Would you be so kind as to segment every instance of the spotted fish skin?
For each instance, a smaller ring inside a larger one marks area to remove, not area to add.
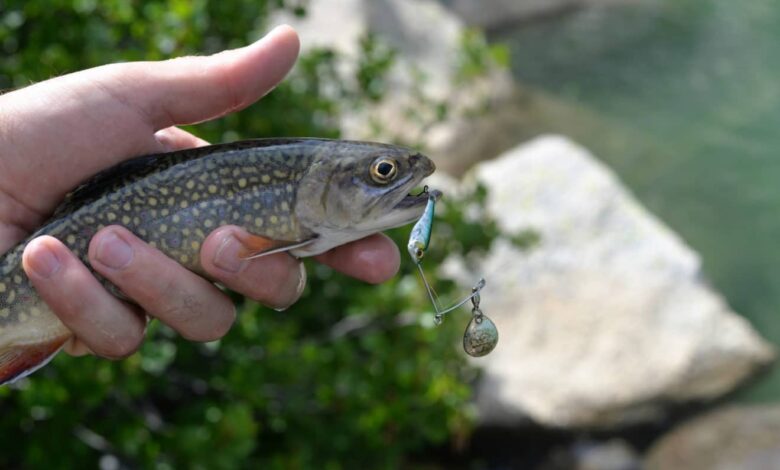
[[[422,212],[426,199],[408,196],[408,191],[433,171],[434,166],[427,158],[407,149],[382,144],[318,139],[260,139],[141,157],[120,164],[97,175],[68,195],[49,221],[28,239],[8,252],[0,263],[0,385],[32,372],[53,356],[72,335],[37,295],[21,266],[22,251],[29,240],[44,234],[58,238],[88,266],[88,246],[93,235],[106,226],[122,225],[190,270],[203,275],[198,252],[206,236],[218,226],[239,225],[254,235],[283,246],[305,242],[306,246],[292,252],[299,256],[309,256],[372,233],[414,221]],[[376,160],[389,158],[398,165],[399,174],[390,184],[378,184],[370,179],[370,169]],[[118,289],[96,274],[109,291],[119,294]]]

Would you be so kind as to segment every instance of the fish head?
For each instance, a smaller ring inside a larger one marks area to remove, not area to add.
[[[329,237],[329,243],[341,244],[367,235],[413,222],[422,215],[429,197],[429,193],[411,194],[412,189],[420,186],[423,179],[435,172],[435,165],[428,157],[414,150],[402,147],[383,144],[341,141],[331,143],[331,147],[322,150],[300,182],[296,200],[296,215],[299,222],[308,229],[322,237]]]

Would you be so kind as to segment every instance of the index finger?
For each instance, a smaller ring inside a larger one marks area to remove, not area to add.
[[[336,247],[322,254],[315,257],[316,260],[342,273],[369,283],[376,284],[387,281],[397,273],[400,265],[400,256],[399,249],[391,239],[383,234],[379,233],[350,243]]]

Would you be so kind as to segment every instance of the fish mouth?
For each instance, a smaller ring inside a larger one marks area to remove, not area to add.
[[[437,202],[442,196],[442,192],[438,190],[428,190],[427,185],[425,189],[418,194],[408,194],[396,204],[395,209],[405,210],[417,208],[423,209],[431,195]]]

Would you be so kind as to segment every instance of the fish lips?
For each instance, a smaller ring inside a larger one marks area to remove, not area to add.
[[[420,218],[424,211],[429,198],[432,196],[438,201],[442,195],[441,191],[434,190],[423,191],[415,195],[409,194],[399,201],[394,207],[390,216],[394,221],[386,221],[394,226],[401,226],[412,222]]]
[[[442,192],[438,190],[428,190],[426,185],[426,190],[421,191],[418,195],[409,194],[396,204],[395,209],[399,210],[418,209],[418,217],[421,215],[428,200],[432,195],[437,202],[442,196]]]

